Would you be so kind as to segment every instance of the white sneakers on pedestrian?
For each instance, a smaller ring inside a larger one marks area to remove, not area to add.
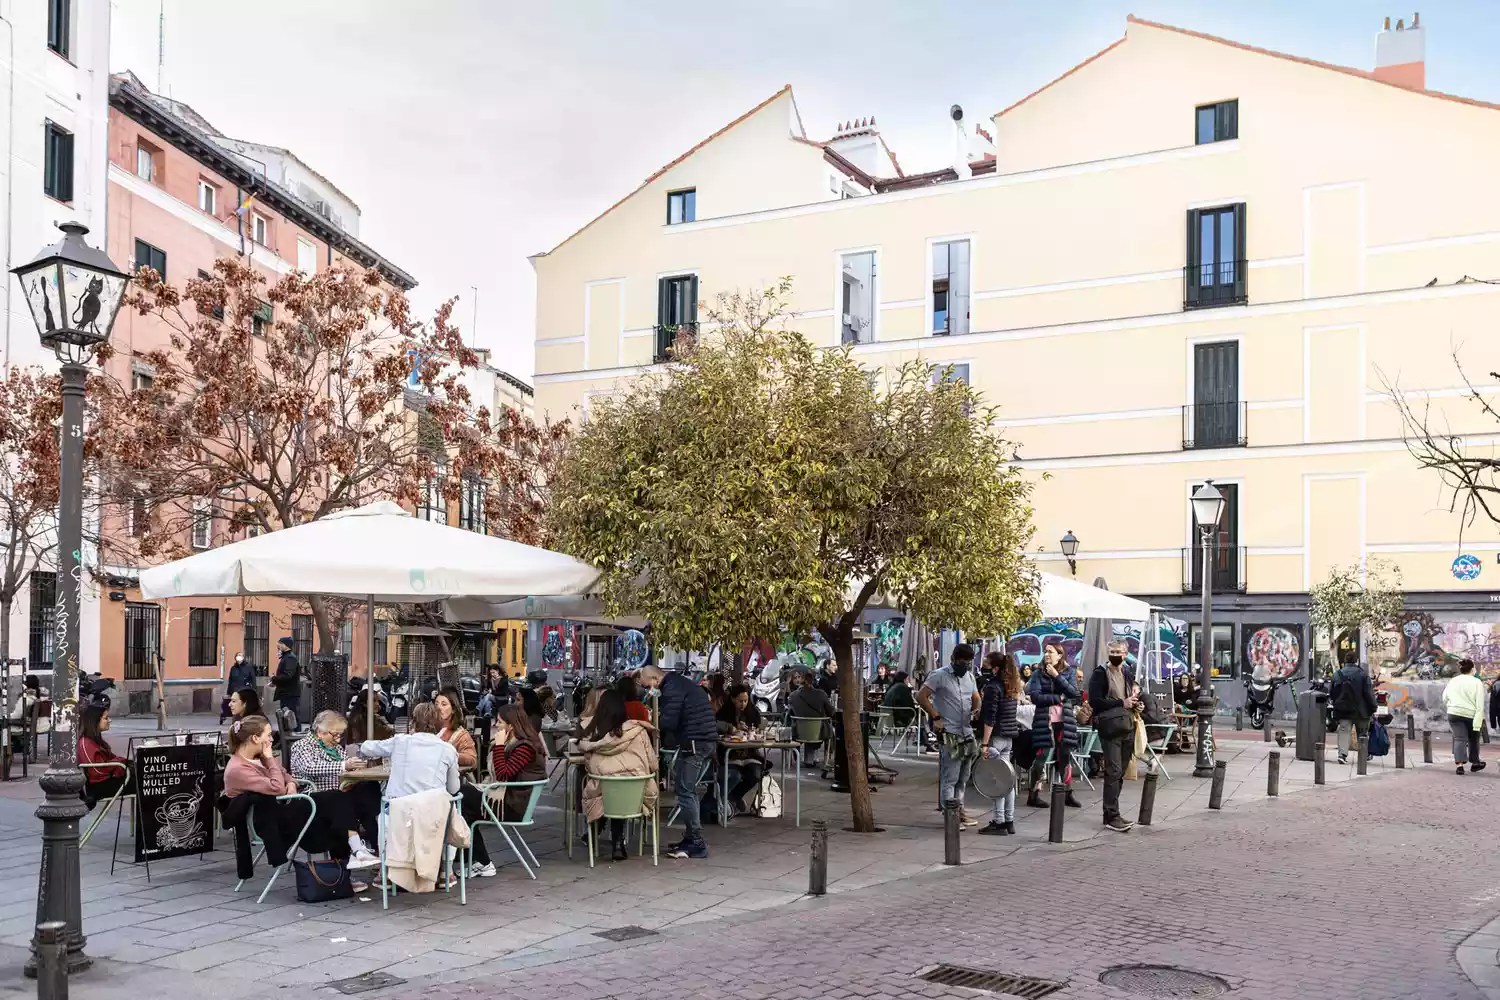
[[[468,874],[468,878],[484,878],[495,877],[498,872],[493,862],[482,864],[475,862],[470,868]]]
[[[362,869],[379,867],[380,863],[379,857],[367,850],[362,849],[352,855],[347,865],[349,869]]]

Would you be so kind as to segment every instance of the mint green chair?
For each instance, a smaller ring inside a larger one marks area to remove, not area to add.
[[[603,819],[639,820],[641,824],[639,855],[644,853],[645,827],[649,812],[653,849],[653,865],[659,865],[659,824],[657,810],[645,808],[644,795],[648,782],[656,780],[656,775],[624,776],[605,776],[589,774],[588,778],[599,782],[603,801]],[[590,867],[595,867],[596,843],[594,824],[587,822]]]

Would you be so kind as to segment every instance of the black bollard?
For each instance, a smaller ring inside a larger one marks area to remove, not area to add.
[[[1049,843],[1063,843],[1064,818],[1066,809],[1065,802],[1068,787],[1059,783],[1053,783],[1051,792],[1049,826]]]
[[[1154,798],[1156,793],[1158,781],[1158,771],[1154,762],[1148,766],[1148,772],[1144,779],[1137,825],[1144,826],[1150,826],[1152,821],[1152,814],[1154,807]]]
[[[1280,755],[1279,751],[1271,751],[1268,757],[1267,797],[1275,797],[1279,795],[1279,783]]]
[[[1314,777],[1315,785],[1325,785],[1326,748],[1324,743],[1320,742],[1314,745]]]
[[[1406,739],[1412,741],[1416,740],[1415,723],[1415,716],[1408,712],[1406,720]]]
[[[1269,743],[1273,741],[1273,728],[1271,716],[1268,711],[1263,717],[1262,729],[1263,731],[1263,742]]]
[[[1223,787],[1226,774],[1227,763],[1223,761],[1216,761],[1214,767],[1208,807],[1214,810],[1221,810],[1222,803]]]
[[[944,864],[955,866],[961,864],[960,855],[960,804],[955,798],[945,801],[944,810]]]
[[[1235,728],[1238,732],[1243,730],[1243,709],[1235,709]]]
[[[1432,743],[1432,734],[1430,730],[1424,730],[1422,735],[1423,753],[1423,762],[1429,764],[1434,763]]]
[[[1358,741],[1357,756],[1357,775],[1366,775],[1368,764],[1368,734],[1359,737]]]
[[[825,820],[817,819],[812,822],[812,845],[810,857],[809,880],[809,895],[820,896],[826,894],[827,880],[827,829]]]
[[[1405,760],[1405,744],[1406,738],[1405,734],[1397,732],[1394,738],[1394,745],[1395,767],[1398,769],[1405,769],[1406,765]]]
[[[67,1000],[69,993],[68,973],[65,959],[66,947],[66,924],[60,920],[37,924],[37,997],[41,1000]]]

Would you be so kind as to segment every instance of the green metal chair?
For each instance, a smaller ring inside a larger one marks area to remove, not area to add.
[[[1150,764],[1155,766],[1169,782],[1171,777],[1162,759],[1161,754],[1165,753],[1178,727],[1176,722],[1160,724],[1156,723],[1144,723],[1147,735],[1147,739],[1144,745],[1146,753],[1144,759]],[[1150,737],[1153,730],[1161,730],[1161,736],[1154,740]]]
[[[317,806],[315,801],[310,795],[298,793],[278,796],[276,801],[285,802],[295,800],[305,801],[310,809],[307,820],[286,852],[287,861],[274,869],[257,899],[258,904],[262,902],[276,880],[283,871],[290,867],[298,850],[302,850],[302,841],[311,827],[317,815]],[[250,824],[250,831],[253,840],[260,840],[255,833],[252,817],[247,816],[244,821]],[[263,841],[253,863],[258,863],[265,854],[266,849]],[[238,892],[246,880],[242,879],[237,882],[234,892]],[[307,854],[310,860],[312,852],[308,850]]]
[[[92,763],[79,764],[82,770],[117,767],[125,769],[126,782],[117,789],[114,794],[102,801],[102,806],[83,834],[79,844],[80,849],[87,845],[95,829],[106,817],[112,806],[116,808],[117,816],[117,824],[112,849],[111,876],[115,869],[120,828],[125,806],[123,800],[130,799],[132,811],[132,830],[134,835],[134,811],[137,800],[134,792],[124,793],[125,787],[132,786],[132,768],[129,761]]]
[[[469,825],[472,833],[482,826],[494,826],[506,841],[512,852],[532,879],[537,879],[533,867],[541,867],[520,831],[522,828],[535,826],[534,814],[542,792],[548,784],[548,778],[525,782],[492,782],[480,786],[482,818]],[[503,792],[513,788],[525,788],[530,790],[526,806],[520,819],[503,819],[495,812],[493,803],[488,793],[493,788]],[[473,863],[472,844],[468,849],[467,866]],[[516,831],[513,838],[511,829]]]
[[[653,865],[659,865],[659,829],[658,814],[655,809],[648,810],[644,804],[644,794],[648,782],[655,780],[656,775],[626,776],[606,776],[587,774],[588,778],[599,782],[603,801],[603,819],[637,820],[641,821],[639,854],[643,856],[646,820],[649,812],[653,846]],[[594,823],[587,823],[590,867],[595,867],[596,845]]]
[[[383,796],[379,818],[380,886],[383,909],[388,909],[390,897],[397,894],[398,888],[392,881],[387,866],[387,856],[386,839],[389,820],[391,800]],[[451,894],[453,879],[453,858],[445,842],[442,882],[445,893]],[[466,889],[468,866],[461,863],[457,881],[460,888],[460,903],[466,905]],[[461,794],[455,793],[450,798],[450,817],[461,816]]]

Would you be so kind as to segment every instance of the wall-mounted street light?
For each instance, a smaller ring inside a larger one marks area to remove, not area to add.
[[[1080,542],[1069,529],[1060,541],[1061,552],[1068,562],[1071,574],[1076,576],[1076,556]]]

